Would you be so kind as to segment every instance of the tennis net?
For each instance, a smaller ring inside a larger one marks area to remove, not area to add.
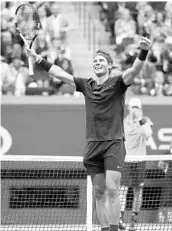
[[[35,156],[26,156],[6,155],[1,157],[1,231],[54,231],[82,231],[100,230],[96,215],[94,195],[92,189],[91,178],[87,176],[82,164],[82,157],[77,157]],[[138,157],[128,156],[125,161],[124,170],[121,182],[120,197],[122,206],[125,210],[124,215],[124,220],[128,229],[131,224],[131,217],[134,200],[134,189],[138,187],[142,189],[141,200],[141,206],[136,225],[136,231],[158,231],[168,231],[172,230],[172,156],[164,155],[157,155],[153,156],[140,156]]]

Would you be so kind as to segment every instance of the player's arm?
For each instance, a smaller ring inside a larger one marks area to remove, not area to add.
[[[140,120],[139,121],[142,131],[142,132],[145,136],[147,140],[150,136],[152,136],[153,131],[152,130],[152,125],[154,125],[150,123],[147,119],[143,118]]]
[[[130,85],[135,77],[138,75],[142,68],[145,60],[146,60],[147,55],[151,45],[151,41],[147,38],[145,37],[141,37],[139,44],[140,46],[140,51],[137,58],[136,59],[133,64],[132,67],[128,69],[123,73],[122,77],[125,84],[126,85]]]
[[[32,57],[34,60],[35,58],[35,61],[41,65],[41,67],[51,75],[69,84],[74,87],[76,87],[74,80],[74,79],[73,75],[71,75],[66,72],[60,68],[60,67],[49,62],[45,59],[40,56],[41,55],[36,54],[34,50],[32,49],[28,49],[30,48],[26,47],[26,51],[27,55],[33,56]]]

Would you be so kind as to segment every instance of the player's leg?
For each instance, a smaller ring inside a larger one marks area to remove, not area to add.
[[[101,227],[103,231],[109,230],[109,223],[107,207],[106,187],[105,180],[104,161],[103,157],[104,149],[105,147],[104,142],[96,142],[92,141],[94,142],[88,142],[85,148],[85,152],[84,159],[83,163],[87,170],[87,173],[91,176],[93,187],[96,203],[96,210],[97,214]]]
[[[121,173],[117,171],[110,170],[106,170],[106,186],[108,201],[109,220],[110,226],[110,231],[118,231],[118,227],[120,215],[120,204],[119,191],[120,187]]]
[[[110,231],[118,231],[119,222],[120,216],[120,201],[119,194],[121,177],[121,173],[123,169],[125,154],[126,153],[123,140],[115,140],[110,142],[109,143],[109,148],[107,152],[106,153],[104,161],[106,176],[106,187],[108,199],[109,223],[110,221]]]
[[[133,213],[138,214],[140,211],[142,204],[143,193],[143,189],[140,185],[139,187],[134,187],[133,190],[134,195],[133,204],[133,210],[132,208]]]
[[[128,163],[126,164],[125,165],[125,170],[124,177],[121,183],[122,184],[120,190],[120,195],[121,209],[119,225],[119,229],[121,230],[125,230],[126,228],[125,220],[124,218],[126,206],[127,198],[128,189],[131,184],[131,176],[130,178],[131,171],[130,164],[132,163]]]
[[[119,227],[120,230],[125,230],[126,228],[126,224],[124,222],[124,214],[126,206],[126,199],[128,190],[128,186],[122,185],[121,184],[120,191],[120,195],[119,193],[120,198],[121,208],[120,214]]]
[[[139,213],[142,205],[143,193],[144,179],[145,171],[145,167],[144,163],[140,162],[139,163],[135,163],[132,167],[132,176],[133,180],[132,184],[133,188],[133,196],[132,213],[131,222],[131,226],[129,230],[130,231],[135,231],[136,229],[136,224],[138,220]]]
[[[143,188],[139,186],[138,187],[134,187],[133,190],[134,199],[133,197],[132,211],[131,224],[131,225],[129,229],[129,231],[135,231],[136,229],[136,225],[138,221],[138,218],[139,214],[142,204],[143,192]]]
[[[105,180],[105,173],[101,173],[99,174],[92,174],[91,176],[94,192],[95,197],[96,201],[96,210],[99,221],[101,226],[101,230],[104,231],[110,230],[109,229],[109,216],[108,207],[107,202],[108,204],[107,197],[106,187]]]

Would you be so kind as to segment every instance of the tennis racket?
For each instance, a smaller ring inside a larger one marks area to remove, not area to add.
[[[32,5],[28,4],[22,4],[17,8],[15,13],[16,17],[16,23],[15,21],[16,27],[16,29],[23,41],[25,45],[26,46],[30,48],[31,48],[41,26],[39,16],[37,11]],[[30,75],[34,75],[33,68],[32,56],[28,56],[29,74]]]

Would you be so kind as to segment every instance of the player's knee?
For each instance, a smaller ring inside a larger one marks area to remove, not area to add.
[[[108,197],[112,199],[117,197],[119,194],[119,186],[116,184],[112,184],[114,185],[110,185],[108,186],[107,184],[107,191]]]
[[[105,199],[105,188],[101,188],[96,186],[94,189],[95,197],[98,201],[99,200]]]
[[[120,173],[111,173],[111,171],[109,175],[107,175],[106,180],[106,188],[108,196],[108,197],[112,199],[112,198],[116,199],[117,196],[119,196],[120,185],[120,181],[121,175]]]

